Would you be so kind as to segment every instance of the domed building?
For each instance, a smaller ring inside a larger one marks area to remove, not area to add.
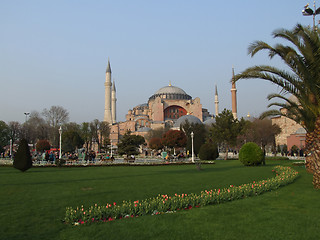
[[[174,127],[178,128],[185,118],[192,122],[202,123],[205,118],[211,117],[207,110],[208,109],[203,109],[198,97],[194,99],[181,88],[170,85],[161,88],[152,95],[149,98],[147,103],[140,104],[132,109],[130,109],[126,115],[126,121],[115,123],[111,126],[110,138],[115,145],[118,142],[121,135],[125,134],[125,132],[129,130],[134,134],[144,136],[152,129],[167,127]]]
[[[140,104],[127,111],[125,122],[116,122],[116,90],[114,81],[111,83],[111,68],[109,60],[106,71],[105,90],[105,102],[104,121],[110,123],[110,140],[113,145],[117,145],[122,135],[129,131],[136,135],[145,136],[150,130],[167,127],[174,128],[180,128],[181,124],[188,120],[191,123],[202,123],[209,120],[205,123],[209,123],[213,117],[208,111],[207,109],[203,108],[199,97],[193,98],[182,89],[176,86],[169,85],[161,88],[151,95],[146,103]],[[232,111],[235,117],[237,116],[236,103],[236,92],[235,83],[233,83],[231,91],[232,93]],[[218,107],[219,102],[218,97],[217,87],[216,87],[214,104],[216,109],[216,116],[219,112]]]

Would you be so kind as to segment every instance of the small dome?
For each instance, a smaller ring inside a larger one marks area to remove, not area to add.
[[[306,134],[307,133],[305,129],[304,128],[300,128],[294,133],[297,134]]]
[[[180,117],[175,123],[173,127],[176,128],[180,128],[180,125],[186,123],[187,120],[191,125],[192,123],[195,124],[202,124],[201,120],[198,118],[192,115],[185,115],[181,117]]]
[[[140,104],[135,107],[136,108],[140,108],[140,109],[148,107],[148,104],[146,103],[142,103],[144,104]]]
[[[207,126],[212,127],[210,126],[216,122],[215,118],[210,118],[205,121],[203,123]]]
[[[137,116],[133,119],[136,121],[141,119],[144,120],[148,120],[148,116],[146,115],[140,115],[138,116]]]
[[[170,85],[161,88],[153,95],[148,99],[150,100],[154,99],[159,96],[160,98],[167,99],[185,99],[189,100],[193,98],[185,92],[185,91],[180,88],[175,86]]]

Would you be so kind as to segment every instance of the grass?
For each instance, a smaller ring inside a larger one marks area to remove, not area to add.
[[[239,161],[226,161],[222,160],[213,165],[202,165],[203,171],[197,171],[195,166],[165,166],[119,167],[57,168],[33,168],[24,173],[9,167],[0,167],[0,235],[1,239],[109,239],[279,239],[317,239],[320,235],[320,225],[319,221],[320,211],[320,191],[313,190],[312,183],[312,175],[308,174],[303,167],[293,167],[300,172],[300,176],[295,182],[276,191],[263,194],[263,195],[227,203],[168,214],[118,220],[112,222],[95,224],[87,226],[78,226],[64,225],[62,221],[67,206],[74,206],[112,203],[124,200],[140,200],[160,194],[172,195],[176,193],[198,193],[202,190],[227,187],[231,184],[236,185],[269,178],[274,176],[271,170],[276,164],[291,165],[291,161],[267,161],[267,166],[255,167],[243,167]]]

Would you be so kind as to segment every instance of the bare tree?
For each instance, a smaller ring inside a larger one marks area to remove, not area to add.
[[[46,121],[49,126],[49,138],[51,142],[52,145],[57,147],[58,145],[59,134],[58,130],[59,126],[69,121],[69,114],[67,110],[60,106],[53,106],[48,110],[49,109],[44,109],[42,113],[42,114],[45,118]]]
[[[16,121],[12,121],[8,123],[8,126],[10,130],[9,129],[10,133],[9,132],[10,136],[10,140],[11,139],[13,143],[17,141],[20,137],[21,133],[21,128],[22,128],[20,123]]]
[[[96,142],[98,146],[98,150],[100,153],[100,142],[99,133],[100,121],[98,119],[94,119],[91,123],[90,121],[90,132],[92,137],[92,141]]]
[[[49,110],[45,108],[42,113],[42,114],[45,118],[47,122],[51,127],[55,128],[69,121],[69,114],[67,110],[60,106],[51,106],[51,108]]]
[[[273,146],[275,143],[275,136],[279,134],[281,131],[280,127],[276,125],[272,124],[272,123],[271,119],[265,119],[256,119],[252,122],[247,130],[244,135],[246,141],[249,141],[254,142],[260,146],[264,152],[267,145]]]
[[[102,146],[104,141],[107,140],[108,140],[110,132],[110,128],[108,123],[101,121],[97,120],[99,119],[95,119],[91,122],[90,123],[90,136],[92,137],[92,141],[94,141],[97,143],[98,147],[98,151],[100,152],[101,146]]]
[[[39,112],[35,111],[32,111],[29,118],[27,122],[24,123],[21,127],[21,136],[28,140],[29,143],[35,143],[40,139],[48,139],[48,135],[50,128],[49,126],[42,117]]]
[[[103,121],[101,123],[100,121],[99,130],[100,141],[101,146],[106,147],[109,143],[110,128],[108,123]]]
[[[89,148],[91,148],[92,135],[90,129],[90,124],[87,122],[83,122],[81,125],[80,131],[82,133],[80,134],[81,136],[84,141],[85,146],[87,153],[89,150]]]

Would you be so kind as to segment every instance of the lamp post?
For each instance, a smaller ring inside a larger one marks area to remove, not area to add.
[[[109,140],[111,141],[110,149],[111,153],[110,157],[111,159],[113,155],[112,148],[112,144],[113,140]]]
[[[193,141],[194,137],[194,133],[192,131],[191,133],[192,147],[192,161],[194,164],[194,145]]]
[[[309,9],[309,2],[305,7],[304,5],[304,9],[302,11],[303,16],[313,16],[313,29],[316,30],[315,25],[315,16],[319,14],[320,14],[320,8],[317,8],[316,10],[316,5],[314,0],[313,8],[314,6],[314,10],[313,11],[310,7]]]
[[[59,138],[60,136],[59,141],[59,159],[61,159],[61,147],[62,133],[62,128],[60,125],[59,132]]]
[[[10,139],[10,158],[12,161],[12,139]]]
[[[26,121],[28,120],[28,115],[30,115],[30,113],[28,112],[23,113],[25,114],[26,118],[25,122]]]

